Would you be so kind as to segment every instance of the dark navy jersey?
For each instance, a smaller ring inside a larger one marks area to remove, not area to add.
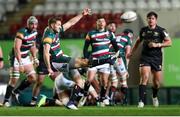
[[[156,60],[161,60],[162,58],[162,52],[161,48],[151,48],[147,45],[151,42],[157,43],[161,43],[165,40],[164,39],[169,37],[169,35],[165,29],[159,26],[157,26],[153,29],[151,29],[147,26],[145,27],[143,27],[140,31],[139,38],[140,36],[140,41],[143,41],[142,56],[141,58],[152,58]]]

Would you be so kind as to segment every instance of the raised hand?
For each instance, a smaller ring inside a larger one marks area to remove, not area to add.
[[[91,15],[92,14],[92,10],[88,8],[84,8],[86,9],[83,9],[82,14],[85,15]]]

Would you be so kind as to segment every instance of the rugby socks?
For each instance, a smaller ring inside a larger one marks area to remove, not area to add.
[[[101,96],[101,101],[103,101],[106,97],[106,87],[102,86],[101,85],[100,98]]]
[[[6,95],[5,93],[4,103],[9,101],[9,99],[12,93],[12,89],[13,91],[14,87],[10,85],[8,85],[6,89]]]
[[[15,94],[16,92],[16,94],[23,90],[31,85],[31,83],[26,79],[24,79],[20,84],[14,91]]]
[[[113,86],[111,86],[109,90],[109,94],[110,100],[113,104],[115,101],[114,97],[116,92],[117,88]]]
[[[59,98],[55,87],[53,89],[53,99],[58,99]]]
[[[122,101],[123,104],[127,104],[127,94],[128,88],[126,87],[121,87],[121,91],[123,94],[123,101],[122,99],[123,103]]]
[[[88,91],[91,84],[89,83],[91,82],[86,81],[84,85],[84,96],[87,96],[88,95]]]
[[[141,101],[145,103],[146,89],[146,85],[139,85],[139,103]]]
[[[157,97],[157,96],[159,89],[160,88],[156,88],[152,87],[153,98]]]
[[[70,101],[74,102],[77,101],[77,100],[80,95],[79,95],[82,90],[81,87],[80,87],[77,85],[75,85],[73,89],[70,97]]]
[[[31,98],[33,99],[31,100],[36,102],[37,101],[37,97],[35,96],[34,96]]]
[[[48,106],[46,105],[51,106],[55,106],[56,104],[56,99],[54,99],[46,98],[46,102],[45,105]]]

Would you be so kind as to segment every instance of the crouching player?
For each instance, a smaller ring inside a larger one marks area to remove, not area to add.
[[[54,84],[55,89],[57,94],[58,94],[58,99],[52,99],[48,98],[44,95],[42,95],[42,97],[39,102],[38,105],[38,107],[45,106],[52,106],[56,105],[63,106],[63,105],[70,109],[78,110],[77,109],[79,108],[75,107],[77,106],[79,107],[84,105],[86,100],[82,101],[79,101],[83,95],[84,92],[83,89],[79,92],[75,92],[77,97],[75,101],[74,99],[74,103],[76,101],[75,105],[77,105],[75,106],[70,106],[72,107],[67,106],[67,105],[71,99],[72,98],[71,93],[72,95],[71,91],[72,92],[75,85],[76,87],[76,83],[74,81],[70,80],[72,76],[72,75],[76,77],[79,77],[79,75],[77,71],[75,70],[70,70],[69,74],[63,73],[62,75],[62,73],[56,77]],[[92,86],[91,87],[90,85],[89,92],[95,99],[96,97],[97,99],[98,95]],[[83,84],[84,86],[84,82],[83,80]]]

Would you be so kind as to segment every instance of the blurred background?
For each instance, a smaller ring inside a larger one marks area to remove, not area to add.
[[[180,48],[180,12],[179,14],[180,6],[180,0],[0,0],[0,45],[2,48],[4,54],[5,64],[4,68],[0,70],[0,96],[3,96],[5,92],[5,87],[9,79],[9,75],[8,71],[9,67],[8,54],[13,46],[13,42],[16,31],[20,28],[26,26],[26,21],[30,15],[35,15],[39,21],[39,25],[38,29],[40,38],[42,34],[44,29],[47,25],[48,18],[49,18],[55,15],[62,17],[64,23],[81,12],[83,8],[87,7],[91,8],[93,13],[91,16],[87,16],[83,18],[75,25],[65,32],[61,43],[64,53],[75,57],[82,56],[82,50],[85,36],[88,32],[96,27],[96,21],[97,17],[102,16],[106,19],[107,23],[114,21],[118,26],[117,34],[126,28],[130,28],[134,31],[135,35],[133,42],[134,43],[139,33],[140,28],[146,25],[146,14],[150,11],[155,11],[159,14],[158,23],[159,25],[167,29],[173,41],[172,47],[164,49],[163,74],[162,89],[160,92],[160,104],[180,104],[180,55],[178,51]],[[139,55],[141,51],[141,46],[136,53],[132,56],[129,67],[130,78],[128,79],[130,104],[137,104],[138,96],[138,90],[139,74],[138,69]],[[120,17],[124,11],[128,10],[132,10],[136,12],[138,16],[137,20],[131,23],[125,24],[121,23]],[[47,78],[46,79],[42,91],[50,92],[53,85],[53,82]],[[24,93],[27,95],[31,95],[31,88],[26,89],[28,90]],[[148,92],[149,90],[148,97],[151,97],[151,91],[149,86]],[[151,98],[147,98],[147,103],[151,103]],[[21,78],[25,78],[23,74]],[[149,83],[151,86],[151,79]]]

